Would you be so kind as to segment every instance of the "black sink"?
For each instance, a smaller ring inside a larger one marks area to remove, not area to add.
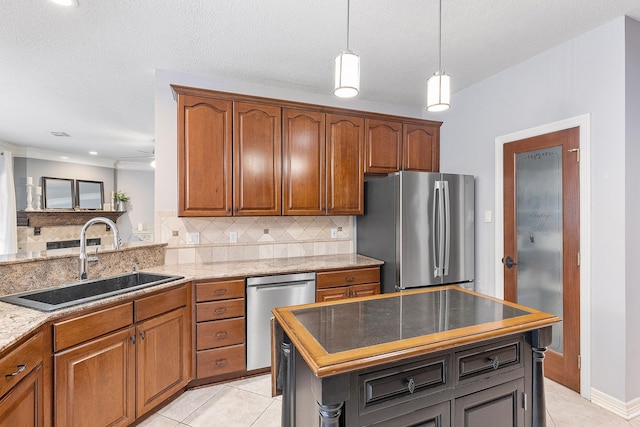
[[[36,309],[43,311],[51,311],[132,291],[159,284],[181,279],[184,277],[150,273],[134,272],[126,274],[99,279],[80,281],[59,287],[27,292],[0,297],[1,301]]]

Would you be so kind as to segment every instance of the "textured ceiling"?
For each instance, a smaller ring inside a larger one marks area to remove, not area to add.
[[[11,144],[82,154],[95,149],[101,156],[116,160],[153,151],[154,69],[160,69],[206,75],[324,94],[332,93],[333,59],[346,45],[346,0],[79,0],[78,8],[66,9],[45,0],[0,0],[0,140]],[[625,14],[640,21],[640,4],[634,0],[442,0],[443,69],[451,75],[454,93],[547,49]],[[351,0],[350,48],[361,56],[361,99],[414,106],[424,105],[425,79],[437,69],[438,0]],[[52,137],[51,131],[65,131],[71,138]]]

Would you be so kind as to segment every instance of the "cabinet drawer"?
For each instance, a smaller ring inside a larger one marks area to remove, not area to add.
[[[359,378],[361,398],[361,408],[366,409],[387,402],[384,406],[401,403],[408,397],[412,399],[415,395],[423,393],[427,390],[436,391],[442,389],[446,383],[447,357],[441,357],[433,359],[397,366],[363,375]]]
[[[203,378],[245,370],[246,364],[245,345],[242,344],[233,346],[203,351],[196,352],[196,372],[198,378]]]
[[[31,338],[12,351],[0,360],[0,373],[2,376],[0,383],[0,397],[16,384],[38,365],[42,362],[43,358],[44,347],[43,334],[39,332]]]
[[[241,298],[239,299],[235,299],[216,301],[212,302],[198,303],[196,309],[196,321],[199,322],[238,317],[243,317],[245,312],[245,300]]]
[[[460,353],[456,353],[457,369],[457,379],[460,381],[490,372],[503,369],[514,366],[522,366],[521,350],[522,348],[520,340],[512,340],[487,345],[476,349]]]
[[[56,352],[83,342],[92,339],[128,326],[133,323],[133,303],[131,302],[73,318],[53,324],[54,344],[54,352]]]
[[[135,317],[135,322],[142,321],[187,305],[188,299],[188,294],[187,285],[174,289],[165,291],[161,293],[154,295],[138,299],[134,301]]]
[[[371,267],[373,268],[352,269],[338,270],[340,271],[321,272],[317,273],[317,282],[316,284],[318,289],[323,288],[369,283],[376,283],[380,281],[380,267]]]
[[[243,343],[245,335],[245,319],[244,318],[231,319],[216,321],[201,323],[197,324],[196,329],[196,350],[202,350]]]
[[[212,282],[196,283],[196,301],[198,302],[238,298],[244,298],[245,292],[245,284],[244,279],[237,279],[239,280]]]

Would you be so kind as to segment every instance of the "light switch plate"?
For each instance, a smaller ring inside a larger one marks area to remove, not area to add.
[[[237,243],[238,241],[238,233],[234,231],[233,231],[229,233],[229,237],[230,243]]]
[[[487,223],[491,223],[492,221],[492,211],[490,210],[485,210],[484,215],[484,222]]]
[[[199,244],[199,232],[188,232],[186,235],[187,239],[186,243],[189,244]]]
[[[331,231],[331,237],[332,239],[336,239],[337,238],[337,234],[338,230],[336,228],[332,228]]]

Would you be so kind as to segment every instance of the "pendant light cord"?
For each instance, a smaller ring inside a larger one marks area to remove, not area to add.
[[[348,5],[347,16],[347,50],[349,50],[349,37],[350,19],[350,0],[347,0]]]
[[[442,17],[441,6],[442,0],[439,0],[439,41],[438,39],[439,45],[439,65],[438,67],[439,71],[442,71],[442,65],[441,67],[442,59],[442,45],[441,41],[442,37]]]

